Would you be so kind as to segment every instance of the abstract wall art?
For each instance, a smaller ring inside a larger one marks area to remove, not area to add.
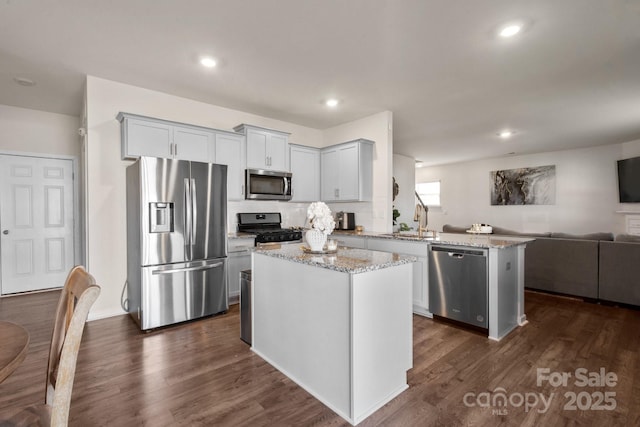
[[[556,174],[555,165],[543,166],[494,171],[490,172],[491,182],[491,205],[550,205],[555,204],[555,180]]]

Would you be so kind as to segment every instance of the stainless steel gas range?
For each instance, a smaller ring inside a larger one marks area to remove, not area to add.
[[[266,246],[298,243],[302,242],[302,229],[296,229],[292,228],[286,229],[281,226],[281,213],[238,213],[238,232],[242,232],[256,234],[254,246]],[[242,340],[251,345],[252,340],[251,317],[251,295],[252,275],[251,270],[245,270],[240,273],[240,336]]]
[[[256,247],[271,244],[276,244],[299,243],[302,241],[302,229],[282,228],[281,223],[281,213],[238,213],[238,232],[244,232],[256,235],[255,242]]]

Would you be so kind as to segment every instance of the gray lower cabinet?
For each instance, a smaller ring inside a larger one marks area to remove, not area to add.
[[[432,317],[429,310],[428,279],[428,244],[425,242],[419,242],[403,240],[397,240],[385,238],[365,237],[361,237],[349,235],[343,236],[337,233],[334,238],[341,244],[348,246],[367,249],[404,254],[415,256],[418,260],[413,266],[413,312],[425,316]]]
[[[236,303],[239,301],[240,289],[240,272],[242,271],[251,269],[251,252],[254,246],[254,238],[243,238],[239,239],[229,239],[228,244],[227,277],[230,303]]]

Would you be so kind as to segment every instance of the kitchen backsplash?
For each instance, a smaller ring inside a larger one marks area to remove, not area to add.
[[[229,233],[237,231],[237,213],[244,212],[280,212],[282,216],[282,227],[289,227],[295,226],[302,227],[306,226],[306,212],[310,203],[267,201],[229,201],[227,209],[227,224]],[[365,226],[365,230],[374,231],[370,229],[372,223],[371,203],[365,202],[358,203],[332,203],[328,205],[332,212],[342,211],[355,212],[356,224]]]

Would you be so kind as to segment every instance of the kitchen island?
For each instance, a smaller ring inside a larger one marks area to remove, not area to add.
[[[252,323],[253,327],[252,350],[349,422],[357,424],[407,388],[406,371],[412,367],[412,292],[411,288],[414,257],[391,253],[358,249],[339,248],[337,253],[321,255],[305,253],[299,245],[285,245],[276,249],[257,249],[252,256],[253,283]]]

